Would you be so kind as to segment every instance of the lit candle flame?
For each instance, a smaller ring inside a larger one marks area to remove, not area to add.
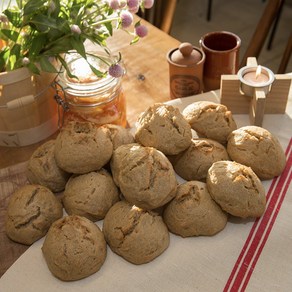
[[[255,77],[257,79],[261,74],[261,66],[259,66],[261,65],[257,66]]]

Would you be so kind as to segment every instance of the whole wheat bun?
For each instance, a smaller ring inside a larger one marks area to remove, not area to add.
[[[29,245],[36,241],[45,235],[53,222],[63,216],[63,209],[62,205],[52,192],[52,191],[45,187],[40,185],[24,185],[13,193],[10,199],[7,210],[5,226],[7,236],[14,241],[24,244]]]
[[[285,167],[286,163],[286,159],[285,154],[277,138],[267,130],[261,127],[253,126],[246,126],[233,131],[228,138],[227,150],[232,160],[251,167],[260,179],[266,180],[271,179],[281,174]]]
[[[106,240],[113,252],[121,256],[126,260],[134,264],[143,264],[151,261],[163,253],[169,245],[169,233],[165,224],[162,219],[162,217],[151,211],[143,210],[125,201],[120,201],[111,208],[107,214],[103,222],[103,230]]]
[[[106,258],[107,248],[103,233],[98,226],[86,218],[75,215],[74,215],[61,218],[54,223],[49,230],[42,247],[43,254],[49,269],[54,276],[64,281],[72,281],[84,278],[97,272],[103,264]]]
[[[207,182],[207,188],[212,197],[221,207],[225,211],[232,215],[244,218],[249,217],[259,217],[263,215],[266,205],[265,191],[261,181],[256,175],[251,168],[233,161],[219,161],[214,163],[208,171]]]
[[[163,214],[163,218],[170,231],[183,237],[198,236],[202,235],[209,236],[216,234],[224,228],[227,222],[227,214],[223,212],[219,205],[216,204],[211,197],[207,189],[206,184],[198,181],[190,181],[183,184],[179,185],[176,196],[166,207]]]

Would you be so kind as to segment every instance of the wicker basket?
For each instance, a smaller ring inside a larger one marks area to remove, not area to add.
[[[32,75],[27,68],[21,68],[10,72],[4,72],[0,74],[0,145],[14,147],[29,145],[40,141],[52,135],[58,128],[58,106],[54,99],[55,89],[51,86],[55,76],[46,72],[39,76]]]

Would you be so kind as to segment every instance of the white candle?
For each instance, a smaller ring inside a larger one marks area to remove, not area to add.
[[[241,83],[241,88],[242,92],[248,96],[252,96],[255,89],[256,88],[261,88],[266,93],[268,93],[275,78],[273,72],[269,69],[265,67],[260,66],[256,67],[247,66],[242,68],[241,68],[238,73],[239,78]]]

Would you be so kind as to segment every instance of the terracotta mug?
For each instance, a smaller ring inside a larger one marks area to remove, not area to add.
[[[241,39],[236,35],[230,32],[224,31],[216,31],[205,34],[200,40],[200,45],[206,56],[204,67],[204,87],[205,91],[215,90],[220,88],[221,75],[226,74],[237,74],[239,67],[239,52],[241,44]]]
[[[180,98],[202,93],[203,89],[203,68],[205,60],[205,55],[203,51],[199,48],[193,46],[189,43],[181,43],[179,47],[170,51],[167,55],[167,59],[169,64],[170,84],[170,93],[171,99]]]

